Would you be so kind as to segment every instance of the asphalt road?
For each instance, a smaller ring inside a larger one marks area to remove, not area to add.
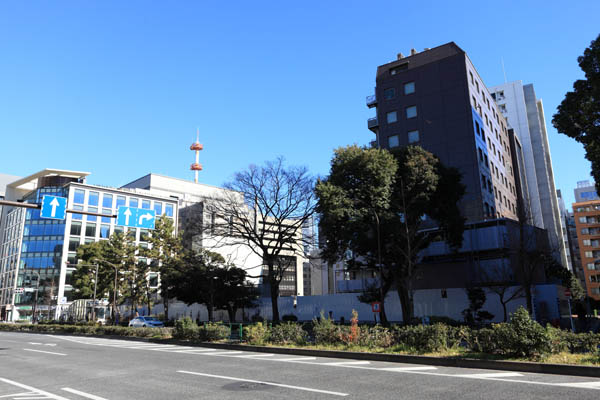
[[[600,379],[577,377],[416,365],[381,362],[221,350],[120,340],[67,336],[1,332],[0,337],[0,399],[68,399],[72,400],[161,399],[394,399],[596,399],[600,394]]]

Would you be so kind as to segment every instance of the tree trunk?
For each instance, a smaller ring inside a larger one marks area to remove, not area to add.
[[[230,323],[234,323],[235,321],[235,316],[237,309],[233,307],[227,307],[228,317],[229,315],[229,321]]]
[[[213,304],[209,303],[208,305],[207,303],[208,318],[210,322],[213,322],[213,315],[214,311],[213,308]]]
[[[503,311],[503,322],[507,322],[507,317],[508,319],[507,312],[507,304],[500,299],[501,305],[502,303]]]
[[[273,263],[269,263],[268,266],[269,275],[268,278],[270,286],[270,293],[272,305],[272,321],[277,322],[279,321],[278,299],[279,295],[279,283],[276,278],[274,272],[274,268]]]
[[[402,315],[404,324],[411,324],[413,319],[413,306],[412,301],[409,294],[409,290],[404,285],[398,284],[397,289],[400,300],[402,311]]]
[[[533,303],[532,296],[531,285],[524,285],[525,293],[526,297],[527,309],[530,315],[533,316]]]
[[[165,294],[167,294],[163,296],[163,301],[164,315],[165,321],[169,321],[169,306],[168,293],[168,289],[165,289]]]

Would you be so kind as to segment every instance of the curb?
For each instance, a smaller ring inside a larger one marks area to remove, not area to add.
[[[463,358],[435,357],[429,356],[355,352],[343,351],[306,349],[298,348],[272,347],[248,345],[204,342],[200,343],[173,339],[156,339],[109,335],[79,335],[48,332],[21,332],[28,333],[63,336],[103,338],[147,342],[173,344],[187,346],[231,350],[239,350],[266,353],[348,359],[389,362],[476,369],[484,369],[562,375],[592,377],[600,378],[600,367],[559,364],[546,364],[531,362],[492,360],[483,360]]]

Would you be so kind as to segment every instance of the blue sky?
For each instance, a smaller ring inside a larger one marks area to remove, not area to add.
[[[500,58],[504,59],[508,79],[534,84],[538,96],[544,100],[556,181],[570,205],[576,181],[588,178],[590,168],[581,146],[552,128],[550,118],[575,79],[583,77],[575,60],[598,34],[600,3],[596,0],[571,2],[555,1],[419,1],[355,1],[249,2],[187,1],[3,1],[0,6],[0,172],[23,176],[47,167],[93,172],[87,182],[118,186],[150,172],[191,179],[189,167],[194,160],[190,147],[198,127],[205,149],[201,154],[201,182],[219,186],[248,165],[283,156],[292,164],[306,164],[314,174],[327,175],[333,148],[353,143],[366,144],[374,138],[365,121],[374,113],[365,106],[365,96],[373,93],[376,66],[393,60],[397,54],[454,41],[468,53],[488,87],[504,81]]]

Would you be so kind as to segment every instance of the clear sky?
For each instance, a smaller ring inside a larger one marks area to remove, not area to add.
[[[581,146],[551,127],[551,117],[573,81],[583,76],[575,60],[600,32],[600,2],[596,0],[562,1],[342,1],[107,1],[7,1],[0,2],[0,173],[24,176],[45,168],[59,168],[92,172],[89,183],[118,186],[151,172],[193,180],[189,165],[195,160],[189,146],[195,139],[197,126],[203,144],[201,182],[219,186],[251,163],[261,163],[281,155],[293,164],[306,164],[315,175],[327,175],[333,148],[350,144],[365,144],[374,139],[365,122],[374,113],[365,106],[365,96],[373,93],[376,66],[394,60],[396,53],[456,42],[468,53],[488,87],[504,81],[500,58],[504,59],[507,78],[534,84],[538,96],[544,101],[557,188],[561,188],[570,206],[576,181],[589,178],[590,168]]]

